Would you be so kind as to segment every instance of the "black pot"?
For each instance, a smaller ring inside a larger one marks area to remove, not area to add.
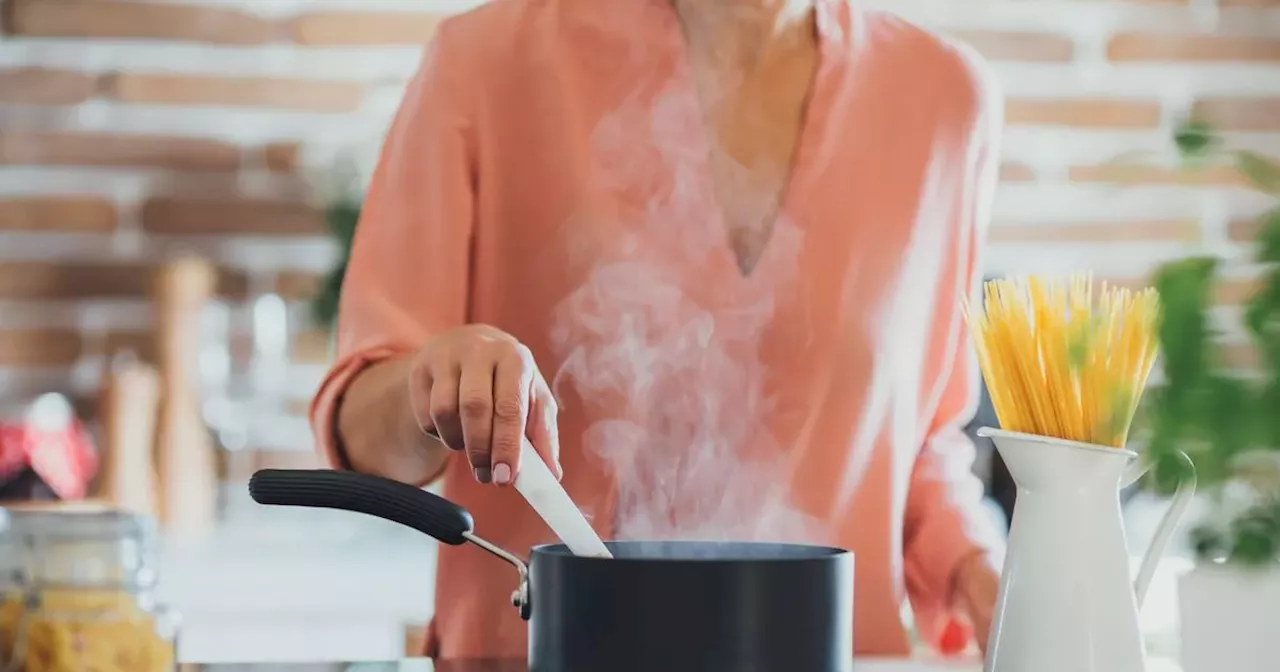
[[[853,555],[845,550],[809,545],[724,542],[608,542],[612,559],[575,556],[560,544],[532,548],[530,566],[514,555],[474,535],[472,515],[456,504],[410,485],[354,472],[267,470],[256,472],[248,485],[253,499],[262,504],[331,508],[364,513],[405,525],[453,546],[471,542],[513,565],[520,577],[512,602],[530,624],[528,662],[531,672],[847,672],[853,668]]]

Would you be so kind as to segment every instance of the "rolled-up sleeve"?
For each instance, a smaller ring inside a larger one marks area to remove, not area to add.
[[[345,468],[346,462],[336,427],[337,411],[345,391],[358,374],[373,363],[417,349],[430,334],[466,323],[475,191],[471,127],[466,112],[466,82],[457,75],[459,55],[449,47],[448,20],[440,26],[407,90],[383,145],[358,224],[343,285],[336,331],[336,357],[309,407],[318,452],[332,468]]]
[[[980,552],[998,554],[1003,545],[1003,537],[982,505],[984,486],[973,470],[975,448],[963,429],[977,409],[980,375],[968,330],[964,322],[962,293],[978,294],[982,276],[980,256],[989,222],[998,174],[1000,128],[1003,123],[998,90],[986,105],[976,130],[964,188],[956,208],[955,282],[947,284],[959,290],[939,298],[939,320],[944,324],[946,373],[925,439],[915,461],[907,500],[904,531],[905,576],[918,630],[926,640],[935,643],[949,625],[956,625],[951,606],[953,574],[962,561]]]

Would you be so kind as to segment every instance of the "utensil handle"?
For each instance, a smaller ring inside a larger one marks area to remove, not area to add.
[[[450,545],[460,545],[467,542],[474,527],[473,518],[467,510],[443,498],[411,485],[375,476],[353,472],[326,470],[290,470],[268,469],[256,472],[249,481],[249,493],[256,503],[267,505],[292,506],[344,510],[373,516],[409,527]]]
[[[1181,480],[1173,496],[1170,506],[1161,520],[1142,560],[1134,584],[1134,588],[1137,607],[1141,609],[1156,569],[1172,536],[1195,493],[1197,482],[1196,470],[1193,461],[1183,452],[1179,451],[1180,458],[1188,469],[1187,474]]]

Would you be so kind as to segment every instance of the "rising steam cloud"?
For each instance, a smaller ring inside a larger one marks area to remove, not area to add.
[[[734,180],[733,216],[739,221],[773,225],[767,256],[771,275],[762,282],[744,281],[710,288],[698,276],[717,254],[724,255],[728,232],[722,222],[710,220],[718,199],[706,165],[708,148],[689,138],[704,138],[702,106],[688,88],[672,82],[656,96],[639,94],[603,119],[594,133],[590,188],[608,207],[582,216],[613,220],[590,222],[591,226],[622,232],[623,244],[611,250],[589,249],[589,278],[557,306],[551,342],[562,364],[554,385],[572,384],[592,408],[583,446],[617,481],[615,536],[620,539],[813,540],[815,527],[788,499],[791,471],[787,455],[770,432],[768,420],[784,410],[767,392],[771,371],[761,363],[760,344],[775,307],[774,288],[794,273],[801,232],[784,218],[773,222],[779,208],[773,189],[756,190],[749,178],[762,172],[741,167],[742,180]]]

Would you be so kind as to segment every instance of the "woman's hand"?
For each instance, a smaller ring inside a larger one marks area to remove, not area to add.
[[[451,450],[465,450],[477,481],[505,486],[513,482],[519,468],[522,441],[526,436],[557,477],[561,476],[556,418],[558,408],[549,387],[535,364],[530,350],[510,335],[488,325],[468,325],[438,335],[426,343],[413,358],[409,378],[409,397],[415,419],[423,430],[437,435]]]
[[[987,554],[979,553],[969,557],[957,567],[955,572],[952,604],[966,617],[973,629],[973,635],[985,655],[1000,581],[1000,570]]]

